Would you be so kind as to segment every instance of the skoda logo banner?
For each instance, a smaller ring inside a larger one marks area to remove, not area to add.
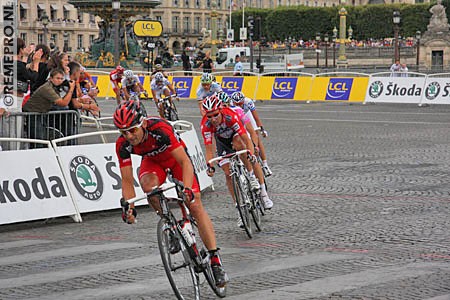
[[[85,156],[80,155],[73,158],[70,163],[70,174],[73,184],[78,192],[86,199],[94,201],[99,200],[102,196],[104,187],[102,178],[100,172],[98,168],[90,159]]]

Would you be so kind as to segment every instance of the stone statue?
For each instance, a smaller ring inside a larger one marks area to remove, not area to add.
[[[427,27],[428,30],[434,32],[440,32],[449,31],[449,27],[448,20],[446,14],[445,8],[442,4],[442,0],[437,0],[437,4],[431,7],[430,9],[430,13],[432,13],[431,20],[430,18],[430,23]]]

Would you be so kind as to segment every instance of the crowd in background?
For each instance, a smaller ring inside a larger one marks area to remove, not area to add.
[[[318,42],[315,40],[304,40],[301,38],[298,40],[294,40],[289,43],[287,40],[276,40],[274,41],[261,43],[260,41],[253,41],[253,46],[256,48],[262,46],[267,49],[286,49],[290,47],[293,49],[300,48],[306,49],[311,48],[313,49],[317,47]],[[345,44],[350,47],[360,48],[377,47],[394,47],[395,40],[392,38],[386,38],[384,39],[374,39],[358,40],[352,39]],[[409,38],[399,39],[399,47],[416,47],[416,40],[411,37],[407,37]],[[247,42],[241,43],[243,42],[232,42],[229,44],[225,45],[225,47],[237,47],[248,46]],[[329,39],[329,45],[332,45],[333,42],[331,36]],[[320,44],[321,48],[324,45],[323,36]],[[336,46],[339,46],[339,43],[336,43]]]
[[[61,111],[66,112],[83,110],[98,116],[99,110],[95,100],[98,90],[83,67],[77,62],[73,61],[67,53],[56,50],[52,52],[48,46],[43,44],[36,45],[32,44],[26,45],[22,38],[17,38],[17,54],[13,57],[17,64],[17,86],[14,91],[17,101],[17,106],[9,108],[4,105],[3,101],[0,101],[3,105],[0,109],[0,117],[8,117],[12,113],[18,113],[22,112],[43,114],[52,111]],[[39,126],[45,126],[39,116],[32,118],[25,118],[23,124],[21,119],[13,118],[3,123],[1,136],[20,137],[24,134],[29,138],[41,138],[42,130]],[[74,121],[60,120],[54,124],[65,124],[66,128],[56,128],[69,135],[75,133],[71,127]],[[15,129],[20,127],[24,126],[23,133]],[[21,124],[17,124],[20,120]]]

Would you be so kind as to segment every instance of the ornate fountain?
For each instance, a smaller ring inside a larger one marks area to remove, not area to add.
[[[113,67],[118,64],[114,60],[115,46],[118,45],[120,56],[120,64],[125,67],[132,67],[139,59],[141,49],[137,40],[133,32],[133,23],[130,18],[137,15],[144,16],[150,15],[152,9],[163,2],[160,0],[120,0],[120,8],[117,12],[113,9],[111,0],[69,0],[68,2],[76,7],[79,11],[92,14],[101,18],[102,20],[98,22],[99,34],[92,44],[89,52],[85,53],[76,53],[75,58],[85,66],[96,67]],[[119,20],[119,40],[115,42],[116,30],[115,22]]]

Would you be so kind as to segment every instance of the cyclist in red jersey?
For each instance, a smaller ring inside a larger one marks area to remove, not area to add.
[[[217,154],[221,156],[236,151],[247,149],[252,153],[249,156],[241,155],[241,159],[250,175],[250,180],[251,188],[255,190],[260,189],[260,185],[254,173],[252,164],[256,162],[256,158],[252,152],[253,146],[252,142],[242,122],[236,112],[227,107],[223,107],[216,94],[206,97],[203,101],[202,107],[205,113],[201,122],[201,130],[204,141],[206,162],[214,158],[213,139],[215,139]],[[226,176],[226,183],[231,195],[234,195],[231,181],[229,165],[229,160],[221,160],[218,165],[223,169]],[[208,164],[207,174],[212,177],[215,171],[214,167]],[[238,217],[238,226],[241,227],[242,221]]]
[[[86,71],[85,67],[81,67],[80,72],[80,74],[78,82],[80,83],[84,81],[88,81],[90,83],[91,87],[95,87],[96,86],[93,80],[91,75],[87,72]]]
[[[125,200],[135,197],[133,173],[131,155],[134,154],[142,156],[139,173],[140,185],[145,193],[151,192],[153,188],[165,182],[166,178],[166,169],[170,169],[173,177],[183,182],[185,187],[184,192],[186,199],[187,205],[197,222],[200,235],[211,256],[211,263],[215,279],[218,286],[224,286],[228,279],[220,261],[213,225],[202,204],[199,184],[190,158],[187,153],[187,149],[183,141],[168,122],[158,117],[147,118],[139,102],[131,100],[120,104],[114,114],[114,123],[121,133],[116,142],[116,151],[119,163],[122,181],[122,195]],[[137,213],[132,203],[129,210],[123,212],[122,219],[129,224],[134,223]],[[157,213],[161,210],[158,197],[152,197],[147,200]],[[180,250],[177,241],[172,237],[170,250],[173,254]]]
[[[120,104],[121,98],[120,89],[121,91],[120,84],[122,80],[123,74],[125,70],[122,66],[117,66],[114,70],[110,72],[109,77],[110,75],[110,80],[113,87],[113,89],[114,93],[115,91],[117,104]]]

